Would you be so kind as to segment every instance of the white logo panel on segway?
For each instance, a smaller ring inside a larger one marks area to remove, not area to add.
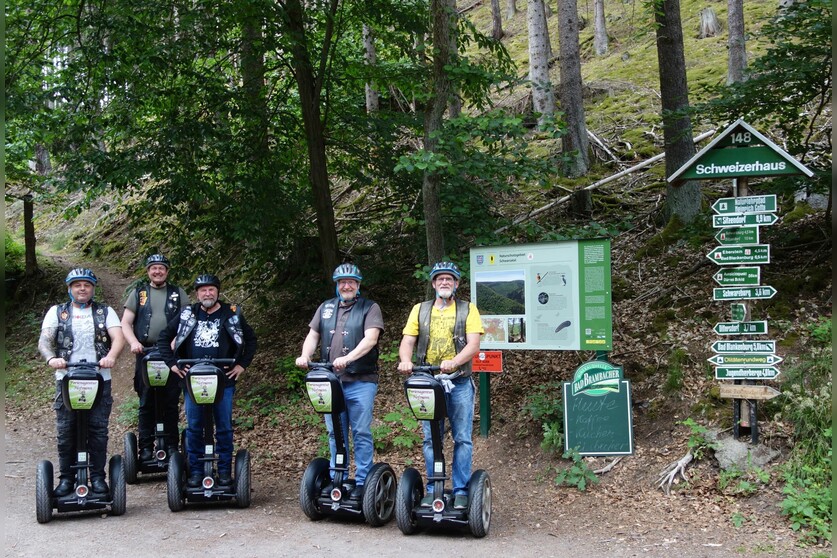
[[[146,362],[146,372],[150,387],[163,387],[167,384],[170,371],[169,367],[162,361],[155,361],[151,360]]]
[[[306,382],[306,387],[308,396],[316,412],[321,413],[332,413],[332,388],[330,382]]]
[[[192,394],[196,404],[201,405],[212,404],[215,402],[218,389],[219,379],[217,375],[193,375],[189,377]]]
[[[433,389],[421,388],[406,388],[408,402],[417,420],[433,420],[435,413],[435,395]]]
[[[99,380],[90,380],[70,379],[67,386],[71,410],[90,410],[95,402],[99,387]]]

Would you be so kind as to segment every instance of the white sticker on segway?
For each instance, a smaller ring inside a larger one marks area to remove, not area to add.
[[[170,368],[162,361],[148,361],[146,364],[146,372],[150,387],[162,387],[166,385],[169,377]]]
[[[330,413],[332,410],[332,391],[330,382],[306,382],[307,393],[310,401],[316,412],[321,413]]]
[[[410,388],[406,390],[409,404],[413,413],[418,420],[433,420],[435,413],[435,397],[433,389],[428,389]]]
[[[77,455],[77,462],[81,463],[82,462],[87,462],[87,453],[85,452],[79,452]]]
[[[444,463],[442,462],[434,462],[434,473],[439,474],[443,472],[444,467]]]
[[[214,446],[210,444],[205,446],[205,450],[204,453],[208,455],[214,454]]]
[[[343,459],[343,455],[338,453],[335,457],[335,463],[338,465],[343,465],[344,463]]]

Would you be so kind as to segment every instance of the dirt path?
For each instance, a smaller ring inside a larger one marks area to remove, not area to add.
[[[700,502],[685,498],[666,498],[656,493],[646,497],[623,497],[619,486],[628,477],[606,479],[609,488],[584,494],[569,490],[558,491],[539,480],[539,467],[526,462],[527,449],[515,447],[515,440],[498,436],[475,440],[475,462],[490,471],[495,488],[490,536],[478,540],[463,532],[424,532],[408,538],[401,534],[394,522],[380,528],[328,519],[315,523],[304,518],[297,501],[299,478],[274,478],[269,471],[258,471],[253,478],[253,497],[250,509],[239,509],[224,505],[190,506],[180,513],[171,513],[167,507],[164,477],[128,486],[127,513],[119,518],[94,513],[56,517],[46,525],[35,523],[35,467],[40,459],[56,460],[52,410],[44,409],[25,423],[7,419],[5,437],[6,459],[5,471],[6,501],[4,555],[42,557],[77,555],[126,556],[142,555],[203,556],[210,554],[262,557],[363,555],[368,557],[409,556],[484,557],[490,556],[589,557],[647,556],[689,558],[739,556],[756,552],[761,556],[809,556],[813,553],[796,547],[786,531],[754,523],[735,530],[719,509],[717,518]],[[126,350],[113,372],[114,414],[111,421],[110,454],[121,452],[123,429],[115,422],[118,406],[132,397],[132,358]],[[121,296],[130,280],[96,267],[105,301],[121,313]],[[627,465],[622,474],[640,475]]]

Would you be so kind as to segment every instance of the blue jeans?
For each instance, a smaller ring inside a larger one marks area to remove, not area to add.
[[[103,381],[101,399],[88,413],[87,449],[89,454],[90,474],[90,479],[105,478],[105,467],[107,455],[108,433],[109,418],[113,403],[111,387],[111,380]],[[59,457],[59,478],[64,479],[74,479],[77,471],[71,467],[77,462],[77,434],[76,429],[78,413],[67,409],[64,405],[61,386],[62,382],[56,381],[56,394],[53,405],[56,415],[57,442]]]
[[[233,438],[232,413],[235,384],[224,387],[222,398],[212,406],[215,426],[215,452],[218,457],[217,470],[219,475],[230,475],[232,468]],[[187,423],[186,436],[187,451],[190,474],[203,472],[203,466],[200,459],[204,454],[204,422],[203,415],[205,406],[195,404],[187,390],[185,394],[185,410]]]
[[[471,476],[473,448],[472,439],[475,393],[475,387],[471,377],[453,379],[454,389],[445,395],[447,410],[447,416],[450,421],[452,437],[454,441],[452,475],[454,495],[467,494],[467,486]],[[423,451],[426,467],[426,473],[428,478],[433,475],[433,452],[430,421],[422,421],[424,436]],[[445,427],[443,419],[440,426],[443,446]],[[427,489],[428,493],[434,492],[432,483],[428,483]]]
[[[374,399],[378,388],[377,383],[364,381],[356,381],[342,383],[347,411],[341,414],[344,440],[348,448],[349,440],[346,424],[350,424],[356,470],[355,479],[357,487],[363,485],[366,477],[372,466],[374,447],[371,429]],[[332,416],[326,413],[325,421],[328,432],[330,455],[330,467],[335,468],[335,455],[337,451]]]

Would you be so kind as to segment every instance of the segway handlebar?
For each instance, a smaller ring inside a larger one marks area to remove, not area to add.
[[[441,367],[437,365],[414,365],[412,369],[412,373],[421,373],[432,374],[433,372],[437,372],[441,370]]]
[[[322,362],[308,361],[308,370],[319,369],[325,369],[331,371],[335,370],[333,364],[329,362]]]
[[[226,366],[231,366],[235,364],[235,358],[225,358],[203,357],[202,358],[190,359],[178,359],[176,363],[179,368],[184,366],[198,364],[208,364],[221,367]]]
[[[67,370],[78,370],[85,371],[98,372],[99,368],[98,364],[94,362],[80,361],[75,362],[69,362],[65,365]]]

